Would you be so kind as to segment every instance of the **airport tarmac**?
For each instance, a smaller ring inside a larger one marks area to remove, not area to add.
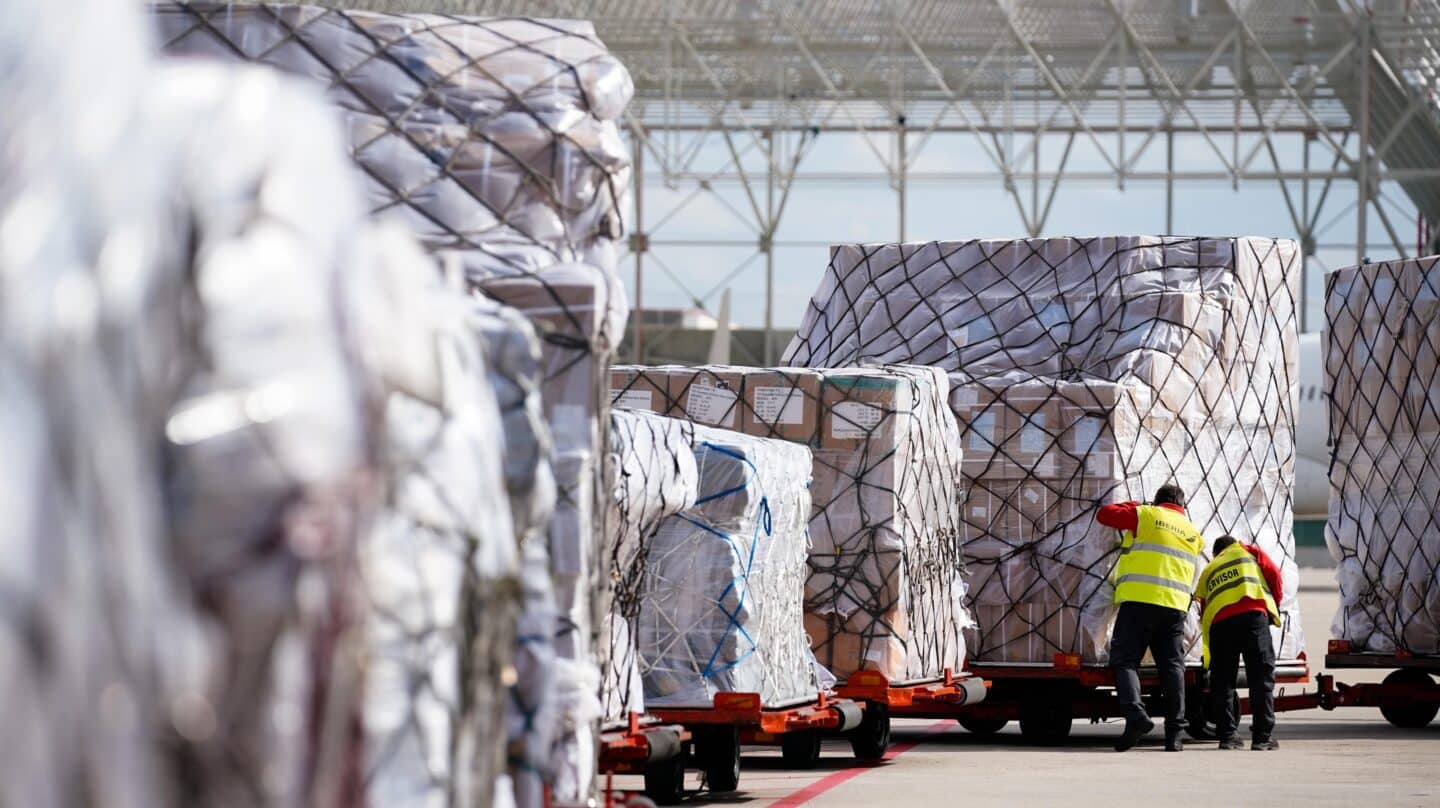
[[[721,799],[693,798],[690,803],[756,806],[882,806],[886,808],[962,805],[1124,806],[1131,805],[1400,806],[1440,805],[1440,719],[1421,731],[1391,727],[1373,707],[1281,713],[1276,734],[1282,748],[1273,752],[1220,752],[1214,743],[1188,742],[1184,754],[1163,753],[1159,729],[1129,753],[1116,753],[1110,745],[1121,730],[1119,722],[1094,725],[1076,722],[1068,746],[1042,749],[1025,744],[1013,724],[988,739],[969,734],[952,721],[896,720],[889,759],[873,767],[856,767],[846,741],[827,741],[820,765],[812,771],[786,771],[777,750],[746,749],[739,792]],[[1331,569],[1307,568],[1301,574],[1301,611],[1312,672],[1321,667],[1338,598]],[[1335,671],[1341,682],[1380,681],[1385,672]],[[639,788],[640,779],[627,777],[617,782]],[[1242,735],[1248,738],[1248,718],[1242,721]],[[1289,685],[1288,694],[1305,688]],[[690,787],[698,785],[692,772]]]

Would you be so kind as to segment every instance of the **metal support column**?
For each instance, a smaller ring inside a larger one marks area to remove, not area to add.
[[[897,180],[898,202],[898,234],[900,243],[906,242],[906,217],[907,191],[906,182],[908,169],[907,164],[907,133],[905,127],[905,118],[902,114],[897,120],[895,135],[897,142]]]
[[[1174,129],[1166,127],[1166,198],[1165,235],[1175,235],[1174,224]]]
[[[633,341],[634,360],[636,364],[644,364],[644,335],[643,257],[648,247],[648,237],[644,230],[643,199],[645,181],[643,162],[643,134],[638,132],[632,132],[634,217],[630,239],[631,248],[634,258],[635,280],[635,297],[632,308],[631,317],[634,324]]]
[[[763,359],[765,366],[773,366],[778,360],[774,348],[774,273],[775,269],[773,251],[776,218],[774,203],[776,163],[775,165],[775,135],[773,130],[765,130],[764,137],[766,148],[766,181],[767,185],[766,208],[766,218],[762,232],[760,246],[766,261]]]
[[[1359,56],[1363,61],[1363,74],[1360,78],[1360,121],[1359,160],[1357,168],[1357,219],[1356,264],[1363,263],[1368,255],[1367,221],[1370,198],[1370,140],[1372,51],[1372,35],[1373,23],[1367,15],[1362,22]]]
[[[1309,280],[1310,258],[1314,250],[1314,238],[1311,226],[1310,195],[1309,175],[1311,162],[1311,144],[1313,139],[1308,133],[1302,136],[1303,142],[1302,154],[1304,175],[1301,180],[1302,190],[1302,213],[1303,231],[1297,234],[1301,240],[1300,275],[1300,333],[1308,332],[1309,314]]]

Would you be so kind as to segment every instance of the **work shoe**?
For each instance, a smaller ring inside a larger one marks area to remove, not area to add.
[[[1126,751],[1134,747],[1142,737],[1154,728],[1154,722],[1146,716],[1136,719],[1127,719],[1124,731],[1113,747],[1120,752]]]
[[[1268,751],[1277,750],[1279,746],[1278,742],[1272,739],[1253,739],[1250,748],[1253,751]]]
[[[1221,750],[1244,750],[1244,744],[1242,740],[1235,735],[1220,741],[1218,747]]]
[[[1164,749],[1168,752],[1183,752],[1183,735],[1181,730],[1173,728],[1167,726],[1165,733],[1165,744]]]

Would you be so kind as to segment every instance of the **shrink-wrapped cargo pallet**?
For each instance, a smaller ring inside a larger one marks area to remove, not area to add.
[[[27,731],[26,754],[0,754],[0,803],[65,805],[101,799],[114,804],[294,805],[338,802],[361,795],[362,639],[356,540],[371,468],[365,431],[373,390],[427,377],[425,370],[382,366],[357,342],[360,332],[382,344],[409,344],[408,320],[376,286],[388,257],[377,254],[332,114],[311,92],[265,71],[208,65],[171,69],[148,65],[140,10],[120,2],[93,2],[54,11],[40,7],[21,24],[0,26],[12,67],[0,85],[9,113],[0,131],[7,182],[0,198],[6,217],[40,203],[53,213],[27,227],[34,250],[7,253],[0,281],[0,339],[41,402],[36,438],[52,437],[51,485],[45,495],[71,504],[40,538],[53,567],[36,577],[14,573],[35,547],[7,548],[0,577],[14,583],[4,608],[38,616],[57,609],[67,616],[3,655],[12,666],[44,648],[42,702],[69,705]]]
[[[806,624],[818,661],[842,678],[859,669],[879,670],[895,682],[929,678],[961,668],[966,653],[961,631],[972,623],[964,606],[963,566],[959,545],[959,436],[946,402],[947,378],[930,368],[893,366],[819,371],[800,368],[629,366],[612,370],[609,393],[616,405],[655,410],[693,421],[809,445],[813,456],[810,571],[806,583]]]
[[[1146,498],[1168,480],[1187,490],[1190,517],[1210,540],[1226,533],[1256,543],[1281,564],[1287,591],[1276,639],[1281,659],[1294,659],[1302,647],[1292,532],[1297,249],[1290,241],[1248,238],[1112,237],[839,246],[785,357],[788,364],[835,367],[873,361],[923,363],[950,373],[950,402],[962,427],[965,487],[964,546],[977,622],[969,652],[975,661],[1051,663],[1057,653],[1077,654],[1089,664],[1107,661],[1118,536],[1093,522],[1100,503]],[[1199,658],[1196,618],[1188,629],[1192,660]]]
[[[1440,257],[1346,267],[1327,276],[1326,390],[1330,402],[1331,492],[1326,537],[1336,561],[1341,600],[1331,632],[1334,637],[1348,640],[1355,652],[1440,654]]]
[[[321,82],[342,111],[354,158],[366,175],[371,208],[396,213],[430,248],[461,251],[467,267],[533,271],[553,264],[580,261],[611,268],[629,184],[629,154],[616,123],[633,93],[632,79],[585,21],[513,18],[481,19],[447,15],[375,13],[308,6],[164,2],[152,11],[165,51],[175,54],[256,61]]]
[[[699,472],[693,451],[694,429],[688,422],[639,411],[618,409],[611,411],[609,450],[612,456],[612,494],[604,551],[611,579],[603,629],[606,665],[602,693],[603,717],[610,724],[624,720],[631,713],[644,713],[645,706],[635,628],[640,615],[654,537],[671,516],[694,506],[699,488]]]
[[[593,720],[597,711],[596,613],[603,580],[594,539],[603,459],[603,378],[626,315],[623,292],[613,272],[629,180],[628,154],[616,124],[634,89],[628,73],[597,39],[589,22],[344,11],[308,6],[165,2],[152,12],[168,53],[258,61],[323,82],[348,126],[352,156],[365,173],[372,209],[404,220],[431,250],[450,252],[474,287],[529,316],[544,344],[544,410],[554,439],[557,504],[548,536],[554,594],[562,625],[556,635],[555,714],[561,722],[552,761],[516,760],[512,777],[533,781],[521,790],[535,795],[537,773],[549,781],[559,799],[582,800],[593,781]],[[549,731],[542,713],[517,720],[530,736],[515,742],[534,748]]]
[[[389,505],[360,549],[360,564],[366,598],[365,731],[365,782],[368,801],[377,804],[488,806],[505,761],[505,747],[498,743],[506,704],[505,679],[513,677],[517,614],[520,608],[519,556],[498,436],[505,433],[485,360],[485,347],[472,300],[434,284],[430,297],[442,398],[433,404],[399,393],[390,396],[386,412],[386,467],[393,470]]]
[[[765,706],[779,706],[814,697],[819,687],[802,621],[803,588],[806,571],[810,465],[809,449],[787,442],[759,438],[696,425],[691,449],[699,476],[694,505],[665,520],[652,537],[645,557],[635,638],[647,707],[684,706],[709,707],[716,692],[757,693]]]

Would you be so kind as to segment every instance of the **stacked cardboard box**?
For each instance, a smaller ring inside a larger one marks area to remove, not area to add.
[[[961,425],[964,450],[965,549],[978,625],[971,646],[973,660],[1050,663],[1057,653],[1077,654],[1094,664],[1107,659],[1117,536],[1093,523],[1098,505],[1115,500],[1146,500],[1163,482],[1177,481],[1189,494],[1191,519],[1211,540],[1226,532],[1257,543],[1281,563],[1286,585],[1285,624],[1275,637],[1281,658],[1293,658],[1301,647],[1290,509],[1294,462],[1295,302],[1298,255],[1293,242],[1250,238],[1113,237],[840,246],[832,249],[830,267],[785,358],[792,365],[841,366],[868,361],[928,363],[951,373],[951,405]]]
[[[965,655],[961,630],[971,622],[962,604],[964,587],[958,543],[958,432],[945,403],[947,379],[935,370],[907,366],[824,371],[797,368],[689,367],[617,367],[611,374],[611,400],[752,434],[803,443],[813,448],[810,574],[806,586],[806,623],[818,660],[842,678],[859,669],[877,669],[896,681],[934,677],[948,667],[959,670]]]
[[[1326,541],[1338,563],[1341,604],[1334,619],[1333,636],[1349,640],[1355,650],[1386,653],[1440,654],[1440,461],[1440,257],[1347,267],[1327,277],[1326,389],[1330,400],[1331,492]]]

